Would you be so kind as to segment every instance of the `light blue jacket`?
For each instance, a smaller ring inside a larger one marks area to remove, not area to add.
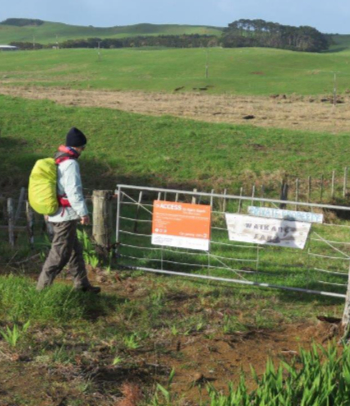
[[[74,220],[78,220],[82,217],[88,215],[88,211],[83,194],[83,190],[82,185],[79,165],[76,159],[69,159],[59,164],[57,170],[57,191],[58,195],[66,195],[71,206],[66,208],[60,207],[58,211],[53,215],[48,217],[50,222],[61,222]]]

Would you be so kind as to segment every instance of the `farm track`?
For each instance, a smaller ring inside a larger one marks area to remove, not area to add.
[[[0,83],[0,94],[32,99],[48,99],[60,104],[69,106],[110,108],[135,113],[157,116],[168,115],[208,122],[239,124],[249,124],[261,127],[270,127],[290,129],[305,131],[326,132],[334,134],[348,131],[350,122],[349,96],[342,98],[341,102],[334,107],[329,97],[315,96],[316,97],[275,95],[269,97],[255,96],[241,96],[215,95],[199,93],[177,93],[173,94],[98,90],[76,90],[59,87],[9,86]]]

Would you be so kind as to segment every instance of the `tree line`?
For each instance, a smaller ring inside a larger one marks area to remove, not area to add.
[[[45,23],[44,22],[43,20],[36,19],[16,18],[9,18],[5,20],[1,22],[0,21],[0,25],[8,25],[20,27],[29,26],[39,26]]]
[[[231,48],[242,47],[265,47],[286,49],[295,51],[316,52],[320,52],[328,49],[331,43],[329,37],[323,34],[313,27],[306,26],[296,27],[283,25],[262,20],[248,20],[242,19],[230,23],[221,36],[193,34],[191,35],[170,35],[148,36],[140,36],[121,38],[104,38],[106,39],[97,38],[77,39],[67,40],[59,43],[59,48],[108,48],[157,47],[190,48],[207,47],[214,47],[219,46]],[[34,49],[51,48],[57,46],[57,44],[43,44],[27,42],[13,42],[10,44],[25,50]]]
[[[147,36],[141,36],[113,39],[115,38],[107,38],[103,39],[99,38],[75,39],[64,41],[59,43],[59,48],[97,48],[97,47],[110,49],[117,48],[148,47],[162,47],[185,48],[192,48],[218,46],[219,44],[219,38],[215,36],[194,34],[192,35],[183,35],[179,36],[175,35]],[[38,43],[33,44],[32,42],[20,42],[16,41],[9,44],[24,50],[38,49],[51,48],[57,46],[57,44],[45,44],[45,45]]]
[[[254,20],[240,19],[229,24],[223,33],[221,40],[223,47],[265,47],[286,49],[295,51],[316,52],[327,50],[330,44],[327,36],[323,34],[313,27],[305,26],[298,27],[283,25],[276,23],[268,22],[258,19]]]

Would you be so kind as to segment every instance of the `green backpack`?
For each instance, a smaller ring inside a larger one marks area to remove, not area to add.
[[[44,159],[41,159],[37,161],[31,173],[29,180],[28,198],[31,206],[37,213],[45,215],[51,215],[57,212],[59,205],[57,194],[57,166],[55,160],[52,158],[48,158]]]

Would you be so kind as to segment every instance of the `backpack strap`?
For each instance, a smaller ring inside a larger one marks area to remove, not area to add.
[[[60,154],[59,154],[57,158],[55,158],[55,162],[57,166],[63,162],[73,159],[78,159],[79,155],[75,150],[69,147],[64,146],[60,146],[59,149]],[[63,207],[63,210],[61,216],[63,216],[66,207],[71,207],[71,205],[66,195],[65,194],[63,195],[59,195],[57,196],[58,202],[60,207]]]

